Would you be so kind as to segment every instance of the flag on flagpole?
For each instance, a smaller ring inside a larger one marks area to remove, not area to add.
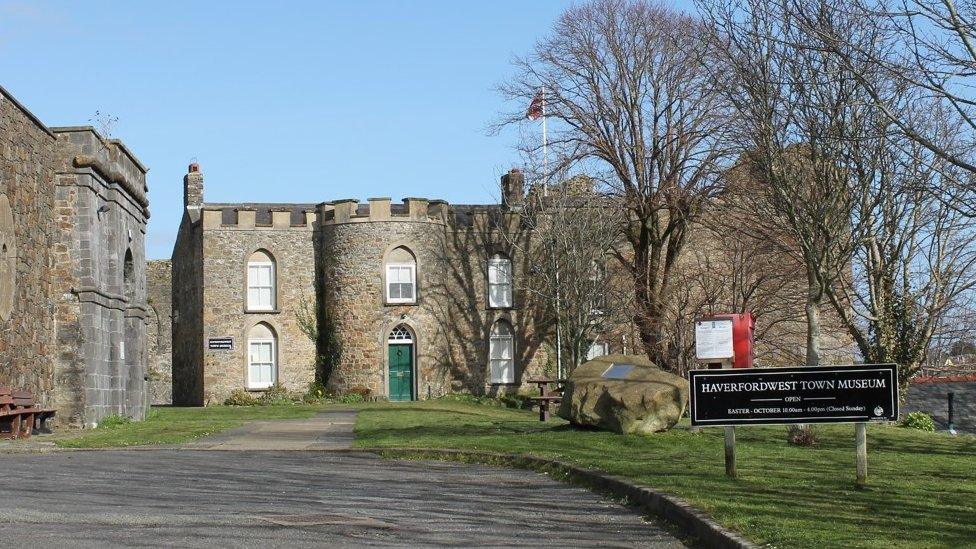
[[[545,115],[545,104],[544,93],[541,88],[534,96],[526,113],[526,117],[531,120],[537,120]]]

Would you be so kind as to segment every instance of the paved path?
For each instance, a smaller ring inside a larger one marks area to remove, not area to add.
[[[350,448],[355,437],[354,431],[356,411],[321,411],[316,417],[308,419],[262,421],[251,422],[239,428],[226,431],[186,445],[188,448],[220,450],[333,450]]]
[[[382,546],[552,546],[681,547],[680,543],[653,523],[646,522],[636,513],[607,501],[586,490],[552,480],[541,474],[504,468],[437,462],[388,461],[368,454],[305,451],[116,450],[3,456],[3,469],[9,473],[0,485],[0,538],[9,547],[94,547],[117,546],[243,547]],[[250,433],[293,433],[278,437],[293,444],[295,428],[269,430],[258,426]],[[329,444],[318,439],[305,445]]]

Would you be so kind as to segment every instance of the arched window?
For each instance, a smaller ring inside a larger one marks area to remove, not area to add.
[[[248,331],[248,363],[246,384],[248,389],[266,389],[275,384],[277,377],[277,338],[273,329],[267,323],[258,323]]]
[[[511,308],[513,301],[512,276],[512,268],[510,259],[500,254],[495,254],[488,262],[488,297],[489,307],[498,308]]]
[[[390,333],[388,337],[388,343],[412,343],[413,339],[412,334],[406,326],[401,324],[395,327]]]
[[[275,287],[276,281],[275,262],[269,253],[262,250],[257,250],[248,258],[247,273],[247,311],[271,311],[275,309],[276,288]]]
[[[417,294],[416,287],[416,260],[412,253],[405,247],[397,247],[389,253],[386,259],[385,273],[386,285],[386,302],[391,303],[415,303]]]
[[[131,302],[134,298],[135,286],[134,282],[135,278],[134,273],[134,264],[131,249],[127,249],[124,257],[123,270],[123,293],[126,299]]]
[[[506,320],[499,320],[494,323],[491,332],[489,344],[490,383],[495,384],[515,383],[514,344],[512,326]]]

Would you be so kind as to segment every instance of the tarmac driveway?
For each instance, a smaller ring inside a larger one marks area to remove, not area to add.
[[[194,547],[339,546],[385,545],[408,546],[561,546],[678,547],[682,544],[654,523],[645,521],[638,514],[583,489],[558,482],[538,473],[476,465],[385,460],[369,454],[313,451],[187,450],[128,450],[59,452],[0,456],[7,474],[0,486],[0,538],[10,547],[190,546]]]

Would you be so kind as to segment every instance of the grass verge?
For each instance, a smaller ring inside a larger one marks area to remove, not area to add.
[[[283,406],[240,407],[218,406],[202,408],[154,407],[145,421],[123,422],[110,422],[97,428],[71,432],[56,439],[58,446],[70,448],[94,448],[183,443],[224,430],[240,426],[250,420],[294,419],[312,417],[322,406],[287,405]]]
[[[362,409],[357,422],[357,446],[375,448],[440,448],[528,454],[607,472],[676,495],[708,513],[720,523],[757,542],[780,547],[955,547],[976,545],[976,440],[878,425],[868,426],[869,489],[854,490],[854,456],[853,425],[818,426],[821,442],[817,448],[800,448],[786,445],[784,427],[750,427],[737,429],[739,480],[724,477],[722,430],[710,428],[694,434],[685,424],[653,438],[574,429],[559,420],[542,425],[531,412],[459,402],[431,401],[422,403],[380,405]]]

